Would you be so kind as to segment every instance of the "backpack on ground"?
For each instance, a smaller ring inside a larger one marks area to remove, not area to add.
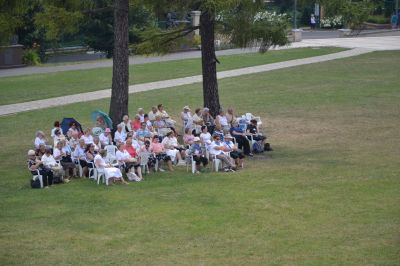
[[[257,141],[253,143],[253,153],[260,153],[264,152],[264,148],[262,144],[262,141]]]

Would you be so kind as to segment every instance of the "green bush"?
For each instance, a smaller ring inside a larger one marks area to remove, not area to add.
[[[386,17],[382,15],[372,15],[368,17],[367,22],[371,23],[380,24],[389,24],[390,22],[390,18]]]
[[[39,55],[37,51],[33,49],[27,49],[29,50],[25,50],[23,57],[23,63],[29,65],[39,65],[41,62]]]

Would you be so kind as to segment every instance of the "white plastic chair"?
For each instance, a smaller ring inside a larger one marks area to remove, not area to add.
[[[210,155],[212,156],[213,168],[214,168],[216,172],[218,172],[221,165],[221,170],[222,168],[222,161],[215,156],[217,155]]]
[[[145,175],[146,174],[146,170],[147,168],[147,173],[151,173],[150,172],[148,165],[148,163],[149,157],[153,154],[149,152],[141,152],[140,155],[140,165],[142,169],[142,171]]]
[[[43,184],[43,176],[41,175],[39,170],[38,169],[33,171],[30,170],[30,169],[28,170],[32,172],[36,172],[36,174],[34,174],[32,173],[33,176],[32,177],[33,180],[39,179],[40,183],[40,187],[42,188],[44,187]]]
[[[196,171],[196,162],[194,160],[192,155],[188,155],[186,158],[187,173],[189,170],[189,165],[191,165],[191,170],[193,175]]]
[[[111,165],[116,166],[118,165],[118,162],[116,162],[116,155],[117,147],[114,145],[108,145],[103,148],[107,151],[106,159],[105,157],[106,162],[110,163]]]

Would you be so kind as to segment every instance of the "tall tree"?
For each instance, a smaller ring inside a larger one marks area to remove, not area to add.
[[[146,2],[150,5],[157,8],[164,7],[165,13],[175,9],[187,11],[196,10],[201,11],[200,26],[193,26],[185,24],[181,26],[174,27],[165,31],[153,28],[147,30],[142,33],[145,41],[137,46],[138,50],[146,53],[159,52],[164,52],[175,45],[168,45],[188,35],[195,30],[200,29],[201,40],[202,58],[203,91],[204,105],[210,109],[210,113],[215,116],[219,112],[220,104],[218,90],[218,84],[216,72],[216,63],[219,63],[215,53],[215,48],[214,44],[215,36],[215,32],[220,28],[216,25],[221,25],[225,33],[230,37],[232,42],[240,47],[252,45],[256,42],[261,45],[261,52],[267,51],[269,46],[286,44],[288,41],[286,37],[286,21],[284,27],[275,27],[271,32],[271,28],[264,26],[271,26],[273,23],[268,24],[266,19],[257,19],[257,15],[264,10],[264,1],[258,0],[187,0],[189,1],[181,0],[170,1],[164,0],[152,0]],[[232,15],[241,17],[241,21],[245,24],[237,23],[233,23]]]
[[[117,125],[121,120],[123,115],[128,114],[128,96],[129,68],[129,50],[128,46],[129,34],[128,30],[129,28],[128,18],[129,10],[129,0],[114,0],[114,41],[113,64],[112,93],[111,97],[109,114],[113,122],[114,129],[116,129]]]

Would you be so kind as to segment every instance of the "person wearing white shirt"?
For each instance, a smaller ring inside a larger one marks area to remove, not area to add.
[[[60,127],[60,123],[59,121],[55,121],[54,123],[54,127],[51,131],[51,135],[50,135],[54,140],[55,135],[55,131],[58,130],[59,130],[62,135],[64,134],[62,128]]]
[[[36,149],[39,149],[40,144],[45,144],[43,145],[47,146],[47,139],[46,139],[44,134],[43,131],[37,131],[36,136],[34,143]]]
[[[112,145],[112,139],[111,132],[110,128],[106,128],[104,132],[100,134],[99,139],[102,146],[103,147],[107,146],[108,145]]]
[[[131,180],[140,181],[142,180],[141,175],[141,168],[140,163],[136,160],[137,159],[132,157],[126,149],[124,144],[118,144],[117,146],[116,159],[121,167],[123,165],[125,166],[125,170],[129,179]],[[138,174],[139,175],[138,177],[135,173],[135,169]]]
[[[52,170],[55,176],[61,176],[62,174],[62,168],[60,164],[56,162],[56,161],[52,155],[50,150],[51,149],[47,148],[45,154],[42,155],[41,160],[43,163],[43,165]]]
[[[122,130],[124,133],[128,133],[132,131],[131,123],[132,121],[130,120],[128,115],[124,115],[123,117],[123,121],[119,124],[123,126]]]
[[[202,126],[201,128],[202,134],[201,132],[200,137],[202,144],[204,144],[207,148],[211,143],[211,135],[208,131],[208,130],[207,126]]]
[[[145,116],[144,109],[142,108],[138,108],[138,114],[137,114],[140,118],[140,122],[144,122],[144,114]]]
[[[118,125],[117,127],[117,131],[115,133],[114,137],[114,141],[116,144],[125,143],[125,142],[127,135],[124,131],[123,133],[123,129],[122,125]]]
[[[156,117],[158,110],[156,106],[153,106],[151,111],[148,113],[148,117],[151,123],[153,123],[156,119]]]
[[[86,148],[85,141],[82,139],[79,140],[79,146],[78,144],[74,151],[74,158],[77,160],[79,160],[79,164],[81,165],[83,172],[84,176],[88,176],[88,170],[86,158],[85,149]]]
[[[175,136],[174,137],[174,132],[171,131],[167,133],[166,137],[162,140],[162,144],[163,144],[166,150],[166,154],[171,157],[172,161],[174,161],[174,157],[178,159],[178,165],[185,165],[186,163],[183,159],[185,155],[185,149],[181,146],[179,145]]]
[[[123,178],[122,174],[119,168],[114,167],[109,164],[105,162],[104,158],[106,155],[106,151],[104,150],[100,150],[98,154],[94,157],[94,161],[95,165],[99,172],[104,172],[105,178],[109,180],[111,179],[112,181],[121,180],[121,182],[126,183],[126,182]]]
[[[225,165],[224,171],[226,172],[231,171],[235,171],[236,169],[233,162],[232,162],[230,157],[225,153],[230,151],[229,150],[226,146],[225,146],[223,142],[220,141],[220,136],[218,135],[214,135],[213,138],[214,141],[210,144],[209,149],[210,154],[214,156],[224,162],[226,166]]]
[[[93,136],[91,135],[91,131],[92,132],[90,128],[88,128],[84,131],[84,135],[82,135],[80,139],[83,139],[86,145],[94,143],[93,142]]]

